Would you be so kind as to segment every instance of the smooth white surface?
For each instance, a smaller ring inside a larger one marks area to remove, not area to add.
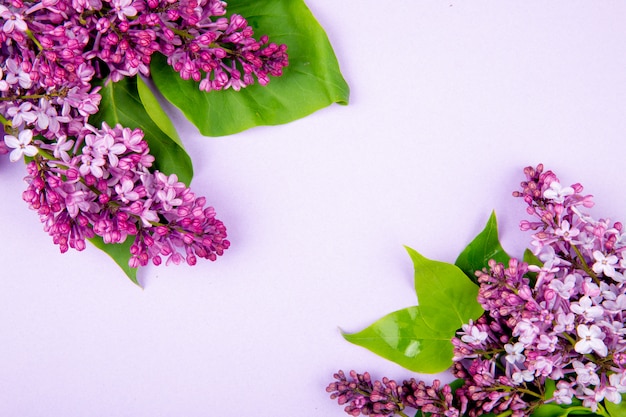
[[[196,167],[193,190],[206,196],[228,228],[232,246],[216,263],[200,262],[196,267],[147,267],[139,273],[145,289],[136,288],[105,255],[90,246],[85,252],[61,255],[22,200],[24,166],[0,159],[0,240],[0,416],[114,416],[143,417],[174,416],[345,416],[324,390],[336,369],[370,371],[374,377],[406,378],[414,375],[342,339],[337,326],[353,332],[394,310],[415,304],[411,263],[402,246],[409,245],[428,257],[451,262],[482,228],[493,208],[498,213],[502,242],[508,251],[519,256],[530,238],[516,228],[525,211],[522,203],[511,197],[526,165],[543,162],[567,183],[580,182],[596,197],[595,216],[626,220],[626,41],[626,2],[550,1],[436,1],[308,0],[308,5],[329,34],[352,93],[349,107],[332,106],[306,118],[284,126],[257,128],[234,136],[215,139],[201,137],[176,111],[171,111]]]

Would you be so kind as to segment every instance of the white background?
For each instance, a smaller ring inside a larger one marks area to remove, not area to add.
[[[520,255],[530,236],[518,231],[519,220],[525,216],[523,203],[510,196],[522,179],[522,167],[542,162],[566,183],[581,182],[596,198],[595,216],[626,220],[626,3],[619,1],[436,1],[310,0],[306,2],[329,35],[352,93],[348,107],[334,105],[289,125],[256,128],[227,138],[202,138],[174,109],[172,113],[197,170],[192,187],[206,197],[227,226],[232,246],[216,263],[202,262],[195,266],[146,267],[139,273],[144,290],[133,285],[107,256],[93,248],[61,255],[22,199],[24,165],[0,161],[0,416],[100,416],[105,417],[214,416],[297,417],[345,415],[324,390],[336,369],[370,371],[374,377],[408,378],[415,375],[341,339],[339,328],[355,332],[391,311],[416,304],[411,262],[402,245],[409,245],[428,257],[450,262],[483,227],[492,209],[498,214],[503,245],[511,254]]]

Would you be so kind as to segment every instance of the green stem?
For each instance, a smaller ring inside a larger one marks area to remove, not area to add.
[[[0,116],[0,123],[6,127],[11,128],[12,126],[12,125],[11,121],[7,120],[1,113]]]
[[[40,51],[44,50],[41,44],[36,38],[30,29],[27,29],[26,34],[27,32],[28,37],[34,42]]]
[[[49,99],[53,97],[63,97],[66,93],[66,89],[61,90],[61,91],[44,94],[35,94],[20,96],[16,96],[0,97],[0,101],[6,101],[27,100],[36,100],[42,98]]]
[[[580,265],[585,272],[594,280],[596,284],[600,285],[601,282],[597,276],[586,263],[582,254],[578,248],[574,245],[572,245],[573,250],[577,253],[576,254],[580,260]]]

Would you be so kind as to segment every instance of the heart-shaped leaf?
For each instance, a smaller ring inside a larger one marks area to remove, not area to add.
[[[254,29],[257,38],[264,34],[268,35],[271,42],[288,45],[289,65],[284,69],[282,77],[272,78],[267,86],[253,84],[239,91],[232,90],[205,92],[199,90],[197,82],[182,79],[166,62],[165,56],[154,54],[151,65],[152,79],[159,90],[168,100],[181,110],[192,123],[197,126],[201,133],[208,136],[220,136],[232,134],[255,126],[283,124],[301,118],[333,103],[348,104],[349,89],[340,72],[337,60],[331,45],[323,29],[302,0],[275,0],[271,1],[233,0],[228,3],[228,13],[242,15]]]
[[[471,320],[475,320],[482,315],[484,311],[477,300],[478,288],[458,267],[452,264],[427,259],[413,249],[405,247],[413,261],[415,270],[415,288],[424,321],[432,328],[447,332],[451,338],[460,327]]]
[[[382,357],[394,362],[412,371],[422,373],[437,373],[448,369],[452,363],[453,349],[449,332],[443,331],[426,323],[423,318],[420,307],[414,306],[394,312],[382,318],[360,332],[349,334],[344,332],[343,337],[350,342],[366,348]]]
[[[413,260],[415,268],[415,285],[419,306],[411,307],[391,313],[360,332],[352,334],[344,334],[344,338],[410,370],[422,373],[436,373],[444,371],[452,365],[453,347],[451,340],[459,328],[471,319],[476,320],[484,311],[476,299],[478,289],[459,268],[454,265],[427,259],[409,247],[405,247]]]
[[[487,266],[488,261],[493,259],[500,263],[507,265],[510,258],[501,245],[499,241],[497,223],[495,212],[492,213],[485,227],[463,251],[458,257],[455,263],[472,281],[476,282],[475,271],[480,270]]]

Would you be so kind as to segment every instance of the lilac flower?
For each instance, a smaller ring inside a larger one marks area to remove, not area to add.
[[[132,17],[137,15],[137,9],[132,5],[133,1],[131,0],[111,0],[111,4],[113,8],[117,15],[118,19],[122,21],[127,19],[125,17]]]
[[[556,385],[557,390],[554,392],[553,397],[557,404],[572,404],[572,399],[575,394],[575,390],[572,388],[572,384],[565,381],[561,380]]]
[[[58,159],[66,163],[70,161],[70,157],[68,152],[73,148],[74,143],[73,139],[68,141],[66,135],[61,135],[53,146],[53,156]]]
[[[552,200],[557,203],[563,203],[566,197],[570,196],[574,194],[574,189],[571,187],[564,187],[556,181],[554,181],[549,184],[549,188],[543,192],[543,196],[547,199]]]
[[[523,354],[525,348],[524,344],[520,342],[516,342],[514,345],[509,343],[504,345],[504,348],[506,352],[505,360],[511,364],[523,363],[526,358]]]
[[[562,238],[566,241],[570,242],[574,238],[580,234],[580,230],[576,228],[571,226],[567,220],[564,220],[558,228],[554,230],[555,235]]]
[[[38,211],[45,229],[64,253],[71,247],[82,251],[85,239],[98,235],[102,237],[105,243],[112,244],[124,242],[130,235],[134,238],[129,263],[131,267],[146,265],[149,260],[158,265],[165,256],[168,263],[186,262],[192,265],[200,258],[214,260],[229,247],[224,226],[215,216],[215,211],[210,207],[205,207],[205,199],[194,195],[188,187],[177,181],[176,177],[148,171],[153,160],[140,132],[117,126],[112,128],[105,124],[99,129],[88,125],[77,138],[78,144],[72,147],[63,146],[58,159],[49,159],[52,155],[39,156],[28,165],[28,189],[22,196],[31,208]],[[168,189],[166,205],[156,197],[164,189]],[[136,152],[122,145],[132,139]],[[77,155],[70,153],[74,149],[83,149],[83,154]]]
[[[590,353],[593,351],[604,358],[608,353],[608,349],[604,342],[605,335],[599,327],[595,325],[588,326],[584,324],[577,325],[577,333],[580,339],[575,345],[575,349],[578,353],[585,354]]]
[[[552,279],[548,285],[550,289],[554,290],[562,299],[568,300],[572,294],[573,291],[576,285],[576,277],[572,274],[565,276],[564,282],[558,279]]]
[[[488,336],[487,332],[482,331],[476,326],[474,326],[471,322],[468,324],[463,324],[463,330],[464,334],[461,338],[462,341],[471,344],[481,345],[487,338]]]
[[[598,250],[593,251],[593,257],[596,262],[592,266],[593,271],[598,274],[602,273],[606,276],[610,277],[614,277],[616,272],[614,265],[616,265],[618,261],[617,256],[613,255],[605,256],[605,254]]]
[[[25,156],[34,157],[38,152],[38,148],[31,144],[33,137],[33,130],[25,129],[18,134],[18,138],[12,135],[4,135],[4,141],[6,146],[13,149],[10,154],[10,161],[15,162],[21,159]]]
[[[512,380],[515,385],[519,385],[524,383],[525,382],[530,382],[534,380],[535,376],[533,372],[525,369],[526,370],[518,370],[512,373]]]
[[[419,394],[415,401],[408,395],[406,404],[437,417],[446,416],[445,412],[456,410],[465,416],[476,417],[490,413],[515,417],[531,417],[542,404],[572,404],[576,401],[591,412],[597,411],[608,402],[620,403],[626,390],[626,279],[626,256],[623,226],[618,222],[612,223],[607,219],[597,220],[583,210],[593,206],[592,197],[582,194],[583,188],[579,183],[565,188],[554,174],[540,166],[525,168],[526,179],[514,196],[521,197],[528,206],[527,212],[535,217],[534,221],[521,221],[521,230],[533,230],[532,245],[543,264],[533,267],[512,258],[507,266],[491,259],[485,268],[475,272],[479,287],[477,300],[486,312],[474,322],[465,323],[453,339],[453,374],[462,381],[462,386],[454,392],[450,401],[452,408],[428,408],[436,393],[421,382],[412,384],[413,391]],[[546,389],[549,380],[557,385],[550,398]]]
[[[5,22],[2,29],[5,33],[9,34],[16,29],[24,33],[28,28],[24,19],[22,15],[12,12],[4,6],[0,9],[0,17],[5,20]]]
[[[622,372],[616,373],[609,375],[609,382],[610,386],[614,387],[618,393],[626,393],[626,374],[623,370]],[[619,404],[621,401],[621,399],[614,403]]]
[[[29,102],[25,102],[17,107],[10,107],[7,111],[8,116],[12,117],[12,127],[16,128],[20,127],[25,124],[33,124],[37,119],[37,115],[32,109],[32,104]]]
[[[592,299],[588,296],[584,295],[578,302],[573,302],[570,307],[572,312],[576,314],[584,316],[586,321],[593,321],[602,317],[604,313],[604,311],[601,306],[593,305]]]

